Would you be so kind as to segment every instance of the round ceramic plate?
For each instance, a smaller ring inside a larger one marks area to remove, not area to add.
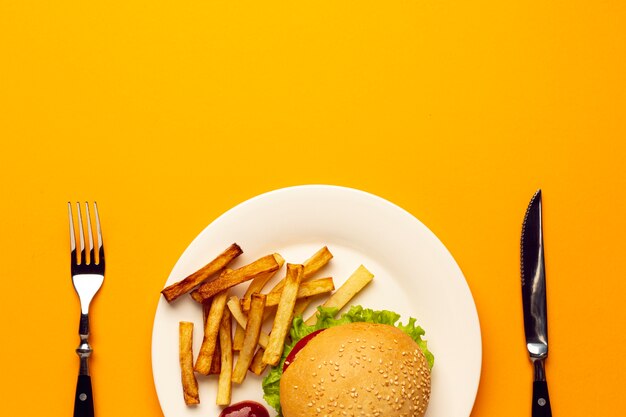
[[[325,244],[335,256],[318,276],[333,276],[337,288],[361,263],[375,275],[374,279],[351,303],[375,309],[388,309],[400,313],[402,323],[414,316],[426,332],[425,338],[435,357],[435,363],[432,373],[432,394],[426,417],[469,417],[477,391],[481,368],[482,345],[478,316],[472,296],[462,273],[452,256],[432,232],[408,212],[384,199],[362,191],[336,186],[309,185],[286,188],[260,195],[236,206],[211,223],[187,248],[174,267],[165,285],[173,284],[203,266],[235,241],[245,252],[232,263],[235,268],[277,251],[290,263],[302,263]],[[200,306],[186,295],[169,304],[161,297],[155,315],[152,342],[153,378],[164,417],[218,416],[222,408],[215,405],[217,376],[198,376],[201,405],[187,407],[183,400],[178,353],[178,321],[194,321],[194,354],[198,352],[202,338],[202,312]],[[262,397],[261,378],[249,372],[244,384],[232,386],[232,402],[254,400],[266,405]],[[245,284],[233,289],[234,294],[243,293]],[[276,281],[284,276],[284,267],[272,280]],[[277,414],[269,407],[271,417]]]

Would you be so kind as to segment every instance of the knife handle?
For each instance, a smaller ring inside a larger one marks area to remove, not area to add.
[[[94,407],[92,393],[91,377],[88,375],[79,375],[76,390],[73,417],[94,417]]]
[[[550,417],[552,416],[549,396],[547,382],[544,380],[537,381],[537,380],[533,382],[533,396],[532,413],[532,417]]]

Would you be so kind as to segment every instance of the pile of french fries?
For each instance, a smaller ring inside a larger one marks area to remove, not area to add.
[[[218,375],[216,404],[224,406],[231,403],[232,383],[241,384],[249,371],[261,376],[268,365],[278,365],[294,316],[302,314],[315,298],[328,295],[322,306],[341,309],[373,279],[373,274],[361,265],[336,291],[332,276],[312,279],[334,256],[325,245],[300,265],[287,263],[285,275],[269,292],[262,292],[267,284],[285,264],[283,257],[276,253],[265,256],[237,269],[229,269],[228,265],[243,252],[237,244],[233,244],[204,267],[178,282],[162,290],[162,294],[169,303],[188,292],[195,301],[202,304],[204,314],[203,341],[194,363],[193,356],[193,323],[184,321],[179,322],[179,357],[184,400],[187,405],[200,404],[196,374]],[[244,283],[248,285],[242,298],[230,294],[231,289]],[[270,334],[262,330],[263,324],[273,318]],[[317,318],[314,314],[306,320],[306,324],[313,325]]]

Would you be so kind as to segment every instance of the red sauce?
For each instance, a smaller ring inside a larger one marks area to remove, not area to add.
[[[283,373],[287,368],[294,360],[298,352],[312,339],[325,329],[321,329],[316,331],[315,331],[304,337],[299,341],[295,345],[285,360],[283,367]]]
[[[259,403],[252,401],[241,401],[243,402],[236,403],[225,408],[224,408],[219,417],[269,417],[269,413],[265,407]]]

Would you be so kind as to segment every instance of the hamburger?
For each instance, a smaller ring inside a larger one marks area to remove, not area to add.
[[[430,373],[435,359],[423,339],[424,331],[412,317],[406,325],[396,324],[400,315],[389,311],[376,311],[354,306],[336,320],[337,309],[319,308],[317,323],[313,326],[306,326],[299,316],[294,319],[291,331],[291,341],[286,344],[281,361],[278,366],[273,368],[263,382],[265,400],[283,417],[365,416],[380,417],[423,417],[430,397]]]

